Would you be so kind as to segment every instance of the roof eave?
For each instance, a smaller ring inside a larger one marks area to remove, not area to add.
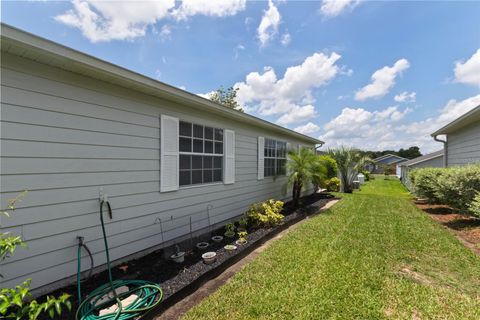
[[[478,105],[468,112],[462,115],[456,119],[439,129],[430,135],[433,137],[444,134],[447,134],[452,132],[452,130],[457,130],[461,128],[465,125],[467,125],[471,124],[470,122],[466,123],[465,124],[465,120],[470,120],[470,117],[477,115],[480,120],[480,105]]]
[[[253,116],[224,106],[184,90],[172,86],[127,69],[54,42],[37,36],[2,23],[1,26],[1,41],[23,47],[34,52],[50,55],[52,58],[61,59],[65,59],[92,72],[113,77],[126,84],[131,83],[133,87],[144,86],[148,88],[158,96],[168,100],[191,104],[195,107],[199,107],[208,108],[208,111],[244,122],[249,123],[295,137],[303,141],[308,141],[315,144],[325,144],[321,140],[299,133]]]

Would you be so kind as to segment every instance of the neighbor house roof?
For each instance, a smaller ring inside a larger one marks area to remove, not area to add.
[[[251,124],[316,144],[323,144],[323,141],[299,133],[253,116],[224,106],[194,94],[159,81],[138,73],[81,52],[26,32],[5,24],[1,22],[1,52],[6,52],[58,68],[132,89],[148,95],[156,96],[164,99],[188,105],[190,107],[204,110],[242,122]]]
[[[444,151],[443,150],[439,150],[434,152],[409,160],[400,164],[400,166],[409,166],[427,161],[435,158],[442,157],[443,157],[444,153]]]
[[[443,127],[431,134],[432,137],[443,134],[448,134],[464,127],[473,123],[480,121],[480,104],[474,108]]]
[[[398,158],[399,160],[404,161],[408,160],[408,159],[401,157],[397,155],[390,154],[386,154],[386,155],[381,156],[374,159],[372,160],[375,162],[376,162],[392,157]]]

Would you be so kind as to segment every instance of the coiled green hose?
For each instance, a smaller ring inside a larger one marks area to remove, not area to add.
[[[132,319],[153,308],[161,302],[163,297],[163,293],[160,286],[152,282],[140,280],[113,280],[111,270],[109,252],[103,217],[103,204],[107,205],[111,219],[112,213],[110,205],[107,201],[101,201],[100,206],[100,216],[104,242],[106,254],[109,282],[101,286],[90,292],[84,301],[81,300],[80,274],[81,258],[81,247],[79,246],[77,255],[78,259],[77,285],[79,305],[77,310],[75,319],[80,320],[123,320]],[[99,311],[112,305],[117,304],[117,310],[113,313],[111,313],[100,316]],[[124,308],[121,301],[132,294],[138,295],[136,299]],[[128,287],[128,291],[117,294],[116,289],[122,287]],[[102,302],[98,301],[106,296],[110,297]]]

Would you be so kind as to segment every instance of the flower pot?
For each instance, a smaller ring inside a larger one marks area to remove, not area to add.
[[[247,243],[247,240],[239,240],[241,239],[235,241],[237,242],[234,242],[238,245],[243,245]]]
[[[242,227],[238,227],[237,230],[237,232],[243,232],[247,231],[246,228]]]
[[[426,204],[428,203],[428,199],[424,198],[416,198],[415,201],[416,204]]]
[[[203,259],[205,264],[211,264],[215,262],[216,258],[216,252],[207,252],[203,254],[202,255],[202,259]]]
[[[201,251],[203,251],[207,249],[209,245],[209,243],[205,242],[200,242],[196,244],[196,248]]]
[[[228,238],[232,238],[236,236],[234,235],[237,234],[233,231],[226,231],[224,234],[224,236]]]
[[[179,252],[175,253],[170,256],[173,261],[177,263],[183,263],[184,261],[185,252]]]
[[[224,246],[224,249],[228,251],[232,251],[237,249],[238,248],[234,245],[228,245]]]
[[[218,236],[214,236],[210,239],[214,242],[217,243],[219,243],[223,241],[223,236],[220,236],[216,235]]]

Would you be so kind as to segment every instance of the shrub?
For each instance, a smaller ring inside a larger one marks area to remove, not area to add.
[[[480,190],[480,164],[473,164],[460,167],[440,168],[423,168],[414,170],[409,174],[409,178],[413,185],[415,194],[424,197],[428,198],[430,202],[445,204],[465,212],[469,210],[475,198]]]
[[[340,190],[340,179],[336,177],[330,179],[325,182],[326,188],[328,191],[333,192],[339,192]]]
[[[476,217],[480,217],[480,192],[477,191],[476,195],[473,200],[469,205],[469,210],[472,214],[478,216]]]
[[[281,201],[276,201],[271,199],[264,202],[252,204],[248,210],[246,214],[252,224],[258,227],[270,227],[275,225],[279,223],[283,220],[284,216],[280,212],[282,211],[284,203]]]
[[[322,163],[326,170],[326,174],[325,177],[326,179],[330,179],[338,176],[338,169],[336,161],[331,156],[327,155],[321,155],[323,156],[319,156],[319,159],[321,163]]]
[[[468,211],[470,205],[480,189],[480,164],[475,165],[470,165],[459,167],[453,167],[445,169],[444,170],[443,174],[439,175],[437,179],[438,187],[435,194],[438,200],[442,203],[458,209],[462,211]]]
[[[444,173],[445,169],[441,168],[421,168],[413,170],[409,173],[409,178],[413,186],[414,193],[419,197],[423,197],[428,199],[432,203],[438,203],[437,193],[439,188],[438,182],[438,178]]]

